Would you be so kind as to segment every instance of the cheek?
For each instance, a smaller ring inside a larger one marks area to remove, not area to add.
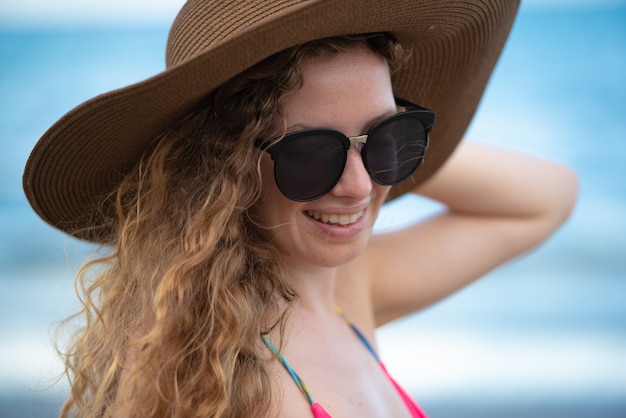
[[[387,198],[391,189],[391,186],[384,186],[372,181],[373,187],[376,192],[375,193],[376,196],[374,205],[375,207],[376,216],[378,216],[378,213],[381,207],[387,200]]]
[[[386,201],[392,186],[384,186],[374,182],[374,184],[378,191],[377,194],[381,196],[381,200],[384,202]]]

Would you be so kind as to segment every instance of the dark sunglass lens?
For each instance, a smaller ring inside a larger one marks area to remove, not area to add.
[[[424,155],[427,143],[427,135],[423,123],[415,115],[403,114],[391,119],[387,122],[375,127],[368,137],[364,153],[365,163],[370,174],[375,181],[384,185],[396,184],[411,175],[419,165]]]
[[[279,145],[280,150],[274,157],[275,163],[274,170],[276,182],[281,192],[288,198],[298,201],[306,201],[318,198],[329,192],[339,179],[343,170],[346,158],[346,150],[340,138],[331,132],[313,132],[307,133],[303,133],[285,137]]]

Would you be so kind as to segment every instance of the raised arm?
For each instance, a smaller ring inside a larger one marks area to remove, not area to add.
[[[377,235],[373,239],[365,255],[371,272],[371,293],[376,325],[379,325],[420,309],[449,295],[501,264],[541,243],[568,217],[574,205],[577,191],[577,181],[573,172],[564,166],[526,155],[465,141],[434,177],[413,192],[442,202],[448,208],[442,213],[403,230]]]

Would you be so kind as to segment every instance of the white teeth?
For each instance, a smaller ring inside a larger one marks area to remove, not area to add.
[[[363,215],[364,211],[362,210],[356,213],[352,214],[331,214],[321,213],[316,211],[306,210],[307,215],[311,217],[324,223],[331,224],[338,224],[344,226],[354,223]]]

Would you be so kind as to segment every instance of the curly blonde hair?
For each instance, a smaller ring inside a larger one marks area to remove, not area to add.
[[[283,97],[301,84],[300,64],[306,57],[331,55],[361,44],[386,58],[393,66],[406,56],[391,34],[372,34],[325,39],[295,47],[270,57],[211,93],[204,102],[159,137],[115,191],[116,213],[110,219],[116,226],[116,236],[104,252],[82,267],[75,279],[84,309],[72,318],[83,321],[63,355],[72,390],[60,416],[103,417],[117,416],[174,417],[251,417],[271,409],[273,391],[267,368],[267,356],[260,347],[260,336],[276,325],[283,328],[289,309],[281,311],[277,325],[265,322],[277,312],[279,300],[292,307],[297,297],[284,282],[276,249],[263,238],[262,229],[250,215],[261,191],[260,151],[252,145],[257,138],[281,137],[275,128]]]

